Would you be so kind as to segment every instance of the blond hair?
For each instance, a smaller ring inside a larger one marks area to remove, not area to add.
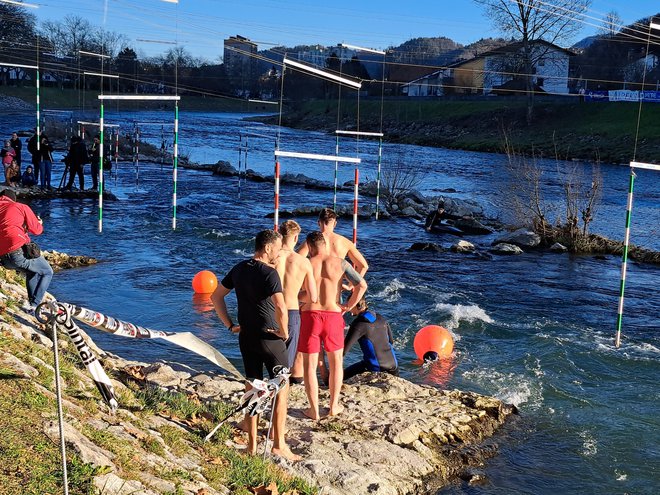
[[[287,220],[280,225],[279,230],[284,238],[289,238],[301,232],[301,228],[297,222],[293,220]]]

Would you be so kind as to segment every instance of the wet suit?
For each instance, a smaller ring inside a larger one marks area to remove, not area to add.
[[[398,364],[393,347],[393,340],[390,326],[382,316],[370,310],[366,310],[358,315],[351,324],[345,339],[344,350],[345,356],[357,341],[363,353],[363,360],[350,366],[344,370],[344,380],[364,372],[386,372],[398,376]]]

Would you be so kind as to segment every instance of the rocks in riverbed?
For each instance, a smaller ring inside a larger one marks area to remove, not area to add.
[[[459,229],[467,234],[484,235],[490,234],[494,232],[494,230],[486,226],[482,223],[476,219],[472,217],[461,218],[457,219],[453,222],[453,226]]]
[[[567,247],[557,242],[550,247],[550,251],[557,253],[564,253],[568,251]]]
[[[461,240],[451,246],[451,250],[458,253],[470,253],[474,252],[476,248],[473,244],[465,240]]]
[[[52,250],[50,251],[42,251],[45,258],[50,264],[54,271],[58,271],[64,269],[76,268],[95,264],[99,261],[93,257],[78,255],[70,255]]]
[[[525,253],[521,248],[515,245],[506,243],[499,243],[490,248],[490,252],[501,255],[517,255]]]
[[[522,228],[507,234],[493,241],[493,245],[502,244],[502,243],[515,245],[521,248],[535,248],[540,245],[541,239],[538,234],[525,228]]]
[[[444,250],[442,247],[434,243],[428,242],[418,242],[411,245],[408,249],[408,251],[422,251],[443,252]]]

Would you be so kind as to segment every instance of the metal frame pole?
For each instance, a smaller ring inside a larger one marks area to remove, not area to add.
[[[337,199],[338,173],[338,161],[335,161],[334,178],[334,183],[333,206],[333,210],[336,211]],[[336,139],[335,154],[339,157],[339,136],[340,135],[336,134]]]
[[[377,183],[376,202],[376,206],[375,219],[378,220],[379,218],[379,204],[380,194],[381,172],[382,146],[382,136],[379,140],[378,154],[377,171]]]
[[[58,347],[57,325],[54,319],[52,321],[51,328],[53,336],[53,344],[55,375],[56,397],[58,416],[58,422],[60,438],[61,459],[62,463],[64,495],[68,495],[68,476],[66,456],[66,448],[64,428],[63,417],[62,397]]]
[[[358,198],[359,176],[359,169],[357,164],[355,168],[354,189],[353,212],[353,243],[357,245],[357,239],[358,217]]]
[[[275,162],[274,183],[275,183],[274,188],[274,229],[277,233],[278,230],[279,218],[279,205],[280,183],[280,164],[277,158]]]

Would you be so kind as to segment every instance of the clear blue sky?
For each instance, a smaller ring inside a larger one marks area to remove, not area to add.
[[[499,35],[472,0],[415,0],[411,1],[337,0],[322,3],[311,0],[180,0],[179,5],[159,0],[33,0],[41,7],[33,11],[39,20],[60,20],[68,14],[78,15],[110,30],[124,34],[142,55],[154,55],[165,51],[166,45],[136,41],[140,39],[172,41],[176,40],[193,54],[211,60],[217,60],[222,53],[223,38],[239,34],[258,42],[260,50],[275,45],[321,44],[332,45],[342,42],[368,47],[383,49],[415,37],[446,36],[462,44],[468,44],[481,38]],[[580,38],[594,34],[604,13],[616,10],[626,24],[660,11],[659,0],[593,0]],[[547,0],[549,6],[554,0]]]

